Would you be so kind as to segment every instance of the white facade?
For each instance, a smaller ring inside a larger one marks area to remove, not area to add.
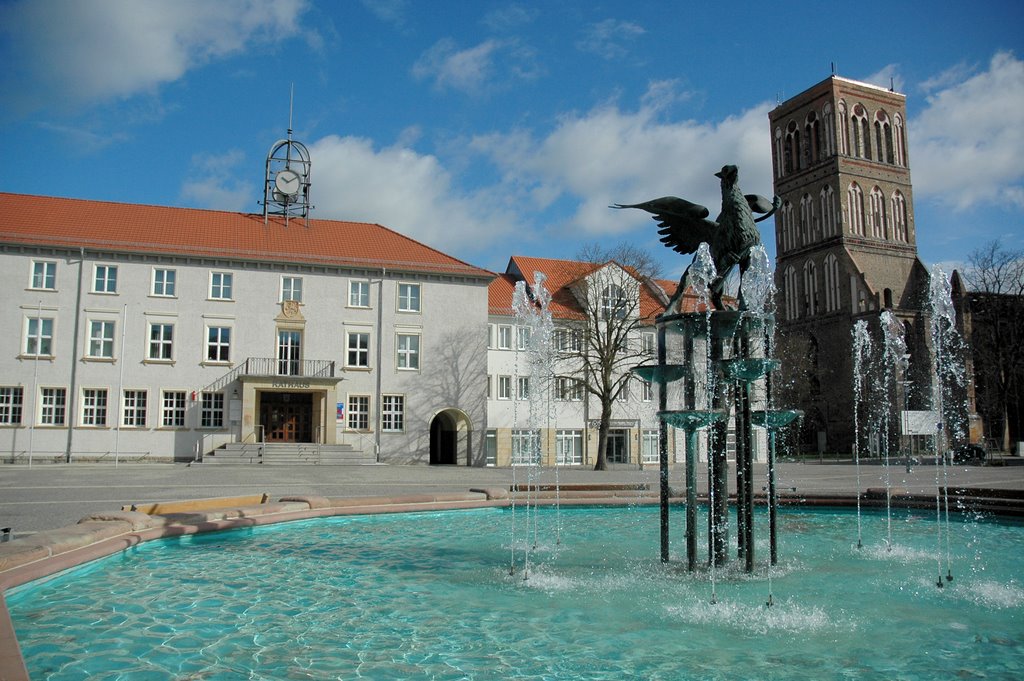
[[[0,338],[0,455],[9,460],[191,460],[227,442],[281,442],[346,443],[382,462],[482,463],[485,414],[486,345],[483,333],[490,274],[477,268],[419,263],[403,269],[384,259],[360,267],[264,258],[246,253],[213,257],[149,245],[89,248],[89,239],[76,237],[73,216],[61,244],[39,245],[6,230],[0,246],[0,280],[8,293],[1,311],[8,332]],[[376,226],[366,226],[399,243],[405,238]],[[180,209],[158,209],[173,218]]]

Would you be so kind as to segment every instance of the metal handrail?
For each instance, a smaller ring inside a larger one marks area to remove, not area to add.
[[[307,360],[277,358],[273,357],[249,357],[238,369],[240,374],[248,376],[324,378],[334,378],[336,365],[335,360],[305,359]]]

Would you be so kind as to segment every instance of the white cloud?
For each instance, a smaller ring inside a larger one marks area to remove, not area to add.
[[[25,110],[70,99],[74,103],[88,103],[155,90],[159,85],[179,79],[191,68],[243,51],[254,42],[272,42],[297,34],[299,17],[305,8],[305,0],[236,0],[230,1],[180,0],[173,2],[161,0],[24,0],[0,7],[0,21],[6,44],[2,51],[8,65],[3,85],[17,88],[3,96]]]
[[[466,192],[456,188],[451,173],[436,156],[421,154],[407,147],[399,146],[378,149],[367,139],[331,135],[318,140],[310,146],[311,158],[315,159],[312,175],[311,195],[316,217],[379,223],[441,250],[464,253],[482,248],[512,231],[516,223],[512,216],[498,207],[486,189],[475,192]]]
[[[245,155],[241,150],[233,149],[221,154],[197,154],[192,157],[190,177],[182,186],[181,195],[187,201],[197,206],[219,210],[254,212],[253,189],[251,182],[239,180],[235,171],[245,163]]]
[[[915,192],[920,197],[928,197],[961,211],[987,202],[1024,207],[1024,70],[1024,62],[1011,53],[999,52],[993,57],[986,70],[955,82],[951,81],[949,76],[960,71],[950,71],[938,80],[929,81],[930,87],[940,87],[927,97],[927,105],[920,115],[910,123],[909,133]]]
[[[582,37],[575,44],[578,50],[595,54],[609,60],[623,57],[629,52],[625,44],[642,36],[645,32],[642,26],[633,22],[613,19],[607,19],[587,26]]]
[[[512,39],[489,39],[472,47],[460,50],[451,38],[443,38],[421,55],[412,68],[412,73],[415,78],[433,80],[435,87],[440,90],[457,90],[472,94],[479,94],[493,87],[501,87],[506,78],[528,80],[537,76],[539,71],[533,50]]]
[[[719,181],[712,175],[726,163],[739,166],[741,185],[747,193],[769,194],[773,191],[767,119],[768,102],[720,121],[660,121],[657,98],[646,97],[637,111],[624,111],[615,105],[604,105],[582,115],[565,116],[551,132],[539,139],[526,132],[476,137],[473,147],[488,156],[503,172],[505,190],[530,199],[537,210],[543,210],[562,198],[576,205],[570,229],[583,234],[619,234],[649,223],[641,213],[621,213],[607,209],[610,203],[632,203],[667,195],[677,195],[708,206],[713,215],[720,206]]]
[[[891,88],[897,92],[904,92],[904,81],[899,72],[899,65],[895,64],[888,64],[878,71],[861,79],[864,82],[888,89]]]

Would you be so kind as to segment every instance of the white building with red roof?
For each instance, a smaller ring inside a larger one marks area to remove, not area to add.
[[[331,460],[482,464],[486,413],[486,337],[483,331],[493,275],[377,224],[312,219],[286,221],[281,217],[0,193],[0,279],[8,292],[2,315],[9,332],[0,339],[0,456],[9,460],[231,460],[246,461]]]

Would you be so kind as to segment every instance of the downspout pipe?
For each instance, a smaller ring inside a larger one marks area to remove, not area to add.
[[[66,403],[65,418],[67,433],[65,459],[67,463],[71,463],[72,459],[74,424],[76,409],[78,355],[82,306],[83,278],[84,273],[85,253],[84,247],[80,247],[80,254],[78,280],[76,295],[72,347],[69,354],[71,359],[70,382]]]

